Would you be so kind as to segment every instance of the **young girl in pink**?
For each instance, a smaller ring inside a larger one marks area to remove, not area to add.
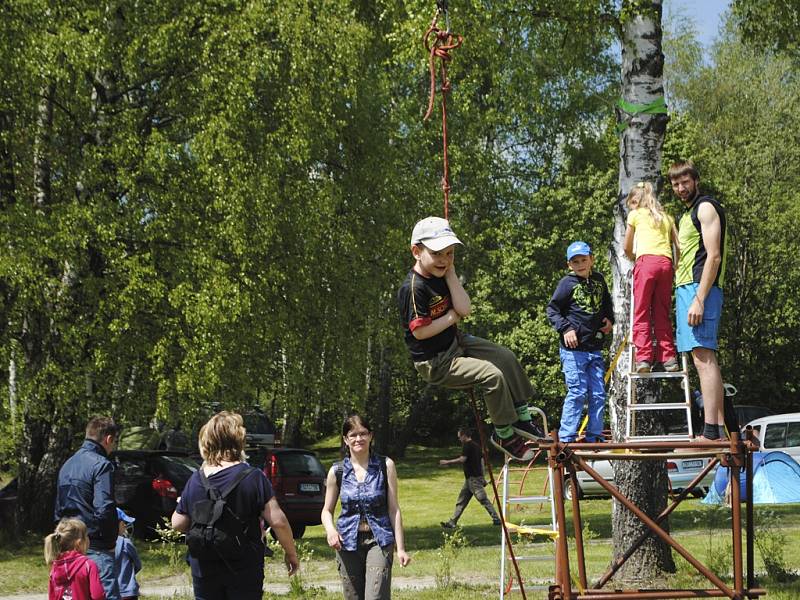
[[[665,213],[656,197],[651,183],[639,182],[628,195],[627,203],[629,210],[624,245],[625,254],[635,261],[633,276],[634,307],[632,339],[636,352],[635,372],[649,372],[654,364],[661,362],[665,371],[679,371],[679,366],[670,316],[674,269],[678,256],[677,230],[673,219]],[[653,345],[653,333],[656,340],[655,353]]]
[[[98,569],[95,563],[85,555],[89,545],[89,541],[86,526],[83,522],[77,519],[62,519],[56,527],[55,531],[47,536],[44,543],[44,554],[46,562],[51,565],[51,570],[48,591],[48,600],[105,600],[105,593],[99,577]]]

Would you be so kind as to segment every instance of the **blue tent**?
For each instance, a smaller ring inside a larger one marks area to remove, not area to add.
[[[758,504],[800,503],[800,465],[788,455],[782,452],[753,452],[753,503]],[[708,493],[702,502],[706,504],[720,504],[725,502],[725,495],[728,484],[729,468],[720,466],[717,469],[714,481]],[[745,474],[743,471],[740,478],[741,499],[746,501]]]

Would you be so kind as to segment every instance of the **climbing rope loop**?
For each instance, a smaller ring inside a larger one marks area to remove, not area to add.
[[[450,52],[463,44],[463,37],[450,31],[449,26],[444,29],[439,28],[437,24],[440,15],[444,14],[447,20],[447,12],[440,6],[435,14],[431,24],[423,36],[423,42],[428,56],[430,80],[430,88],[428,106],[423,120],[428,120],[432,114],[435,100],[437,69],[440,74],[440,89],[442,112],[443,171],[442,182],[442,189],[444,197],[444,218],[448,220],[449,193],[450,191],[449,178],[446,96],[452,87],[447,72],[447,65],[452,59]],[[437,58],[439,62],[439,68],[437,68]]]

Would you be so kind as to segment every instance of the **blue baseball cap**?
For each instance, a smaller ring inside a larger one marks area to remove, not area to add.
[[[568,246],[566,253],[566,257],[568,261],[576,256],[581,255],[587,256],[592,255],[591,247],[586,243],[582,241],[575,241]]]
[[[127,525],[133,523],[136,519],[128,515],[121,509],[117,507],[117,512],[118,520],[123,521]]]

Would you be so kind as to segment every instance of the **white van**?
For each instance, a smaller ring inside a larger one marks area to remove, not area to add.
[[[780,451],[790,455],[796,461],[800,464],[800,412],[768,416],[753,420],[747,424],[754,428],[756,436],[761,440],[762,451]]]

